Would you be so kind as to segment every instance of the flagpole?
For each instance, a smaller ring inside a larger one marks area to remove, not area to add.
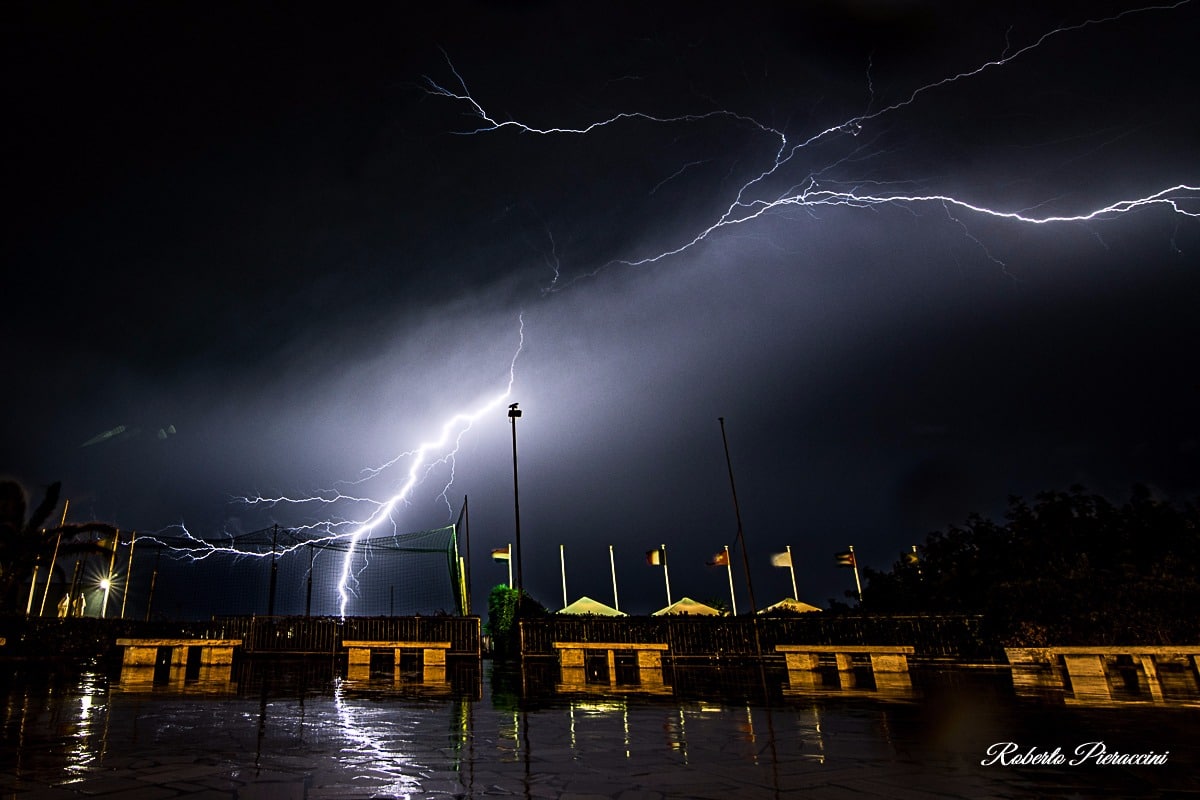
[[[854,553],[854,548],[852,544],[848,548],[851,555],[852,565],[856,582],[856,587],[860,606],[862,603],[862,591],[860,578],[857,563],[857,559]]]
[[[670,607],[672,603],[670,589],[668,568],[667,563],[666,546],[665,543],[661,545],[662,558],[667,600],[667,606]]]
[[[40,555],[39,560],[35,563],[32,578],[30,589],[27,601],[25,616],[29,617],[31,613],[33,600],[38,579],[38,575],[40,564]]]
[[[55,546],[47,575],[46,582],[39,611],[39,617],[44,615],[44,609],[46,602],[55,567],[60,544],[61,544],[62,533],[61,529],[65,526],[65,520],[67,516],[70,501],[68,499],[64,501],[64,509],[61,518],[59,527],[60,531],[57,537]]]
[[[154,568],[152,573],[146,609],[145,620],[148,621],[151,619],[152,607],[154,597],[157,578],[162,549],[161,545],[156,551],[156,556]]]
[[[609,549],[610,553],[610,566],[613,586],[614,608],[619,612],[619,605],[617,589],[617,584],[615,566],[615,560],[613,547],[610,543]]]
[[[790,545],[786,545],[786,549],[788,556],[788,565],[791,577],[791,580],[793,588],[793,599],[798,601],[798,593],[794,570],[794,565],[791,552]]]
[[[507,559],[508,567],[508,584],[510,590],[514,588],[513,581],[512,552],[512,545],[511,541],[508,545],[508,550],[509,558]]]
[[[568,598],[565,574],[565,545],[560,544],[560,569],[562,578],[563,600],[563,607],[565,608],[568,604]]]
[[[732,569],[729,549],[729,545],[724,545],[725,563],[727,570],[731,600],[732,613],[736,618],[737,614],[736,599],[734,591],[734,586],[732,574]]]
[[[122,600],[120,614],[120,618],[124,619],[129,589],[132,582],[132,564],[136,539],[136,531],[131,532],[130,552],[127,567],[127,573],[122,592]]]

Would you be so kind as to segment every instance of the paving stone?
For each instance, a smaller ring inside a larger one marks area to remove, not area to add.
[[[236,796],[237,800],[305,800],[305,786],[303,782],[262,781],[248,784],[237,791]]]

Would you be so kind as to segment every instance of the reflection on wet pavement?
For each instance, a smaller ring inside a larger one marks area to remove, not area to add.
[[[767,676],[766,702],[758,669],[667,668],[641,692],[630,676],[566,682],[558,668],[507,672],[472,665],[431,676],[389,668],[348,680],[331,660],[244,662],[223,675],[133,682],[86,671],[82,675],[6,674],[0,754],[0,797],[45,800],[70,797],[187,798],[557,797],[647,800],[651,798],[836,797],[1145,797],[1200,791],[1194,708],[1140,704],[1095,709],[1019,698],[1007,670],[916,670],[902,689],[872,687],[868,677],[808,671],[798,687],[784,671]],[[981,763],[994,743],[1016,742],[1020,752],[1071,750],[1093,740],[1121,753],[1170,752],[1166,765]]]

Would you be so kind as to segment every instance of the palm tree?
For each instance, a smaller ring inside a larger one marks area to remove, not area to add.
[[[0,613],[19,613],[21,608],[19,595],[21,586],[39,563],[48,564],[57,546],[59,556],[100,553],[107,554],[109,550],[98,543],[81,537],[97,533],[114,541],[118,530],[113,526],[97,522],[61,525],[47,528],[42,527],[58,505],[62,483],[57,482],[48,487],[42,501],[27,519],[28,495],[20,484],[11,480],[0,481]]]

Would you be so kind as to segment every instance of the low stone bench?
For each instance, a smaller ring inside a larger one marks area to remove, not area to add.
[[[401,652],[405,650],[421,650],[424,667],[444,666],[446,662],[446,654],[451,646],[451,642],[428,642],[373,640],[346,640],[341,644],[348,650],[350,666],[369,665],[371,650],[393,650],[396,666],[400,663]]]
[[[584,667],[586,651],[606,651],[610,674],[615,671],[615,651],[636,651],[638,669],[662,667],[662,653],[668,650],[667,643],[623,643],[601,642],[553,642],[552,647],[560,652],[560,665],[567,667]]]
[[[617,682],[616,651],[634,651],[637,659],[637,685],[641,690],[652,691],[663,687],[662,656],[669,648],[666,643],[571,642],[552,642],[552,648],[558,651],[561,670],[561,688],[576,690],[585,688],[588,682],[586,671],[587,652],[603,652],[606,656],[608,683],[611,688]]]
[[[912,646],[829,645],[776,645],[776,651],[785,655],[788,670],[818,670],[821,655],[833,655],[839,672],[845,672],[853,670],[853,656],[858,655],[867,655],[873,673],[908,673],[908,657],[915,652]]]
[[[159,648],[172,648],[170,664],[174,666],[183,666],[187,664],[187,655],[190,648],[200,648],[200,665],[205,666],[223,666],[232,664],[234,649],[243,645],[242,639],[179,639],[157,638],[118,638],[116,645],[124,648],[122,667],[153,667],[157,664]]]
[[[1162,702],[1163,695],[1158,666],[1159,661],[1190,662],[1192,670],[1200,674],[1200,645],[1119,646],[1062,646],[1035,648],[1005,648],[1006,657],[1013,668],[1013,682],[1018,691],[1051,689],[1055,690],[1067,688],[1056,669],[1060,659],[1074,694],[1080,700],[1110,700],[1112,694],[1106,662],[1111,657],[1127,655],[1146,677],[1146,687],[1154,701]]]
[[[371,650],[391,650],[393,654],[393,680],[397,682],[402,681],[401,658],[404,651],[420,651],[422,655],[421,674],[421,682],[427,684],[443,684],[447,681],[446,668],[446,656],[453,643],[447,641],[437,642],[382,640],[345,640],[341,642],[348,652],[347,679],[354,681],[371,681]]]

